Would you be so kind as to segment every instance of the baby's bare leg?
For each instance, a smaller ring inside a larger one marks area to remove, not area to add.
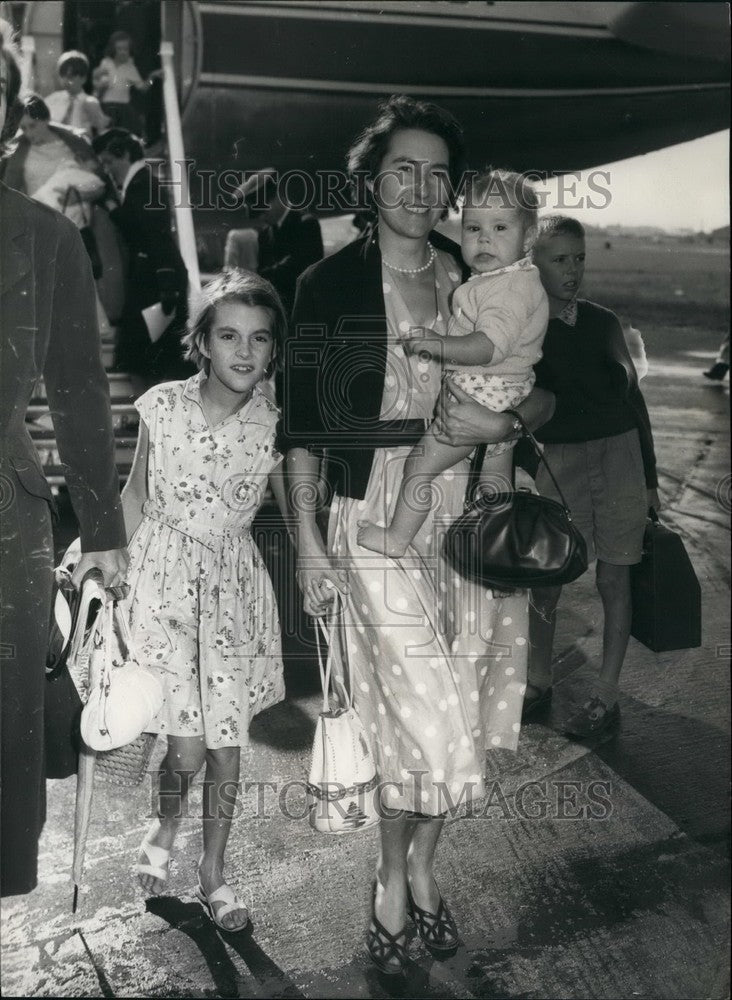
[[[513,450],[509,449],[498,454],[485,456],[479,478],[481,486],[485,491],[492,493],[512,492]]]
[[[420,442],[412,451],[406,461],[400,490],[391,525],[385,529],[366,521],[357,533],[357,544],[395,559],[402,556],[423,524],[432,506],[433,499],[431,485],[434,478],[468,456],[474,449],[470,446],[451,446],[438,441],[431,426]]]

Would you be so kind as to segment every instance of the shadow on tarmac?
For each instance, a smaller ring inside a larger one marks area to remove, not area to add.
[[[730,829],[729,782],[730,739],[728,734],[699,720],[653,707],[631,697],[621,696],[620,737],[593,748],[595,755],[657,808],[666,814],[690,837],[703,845],[717,849],[728,857]]]
[[[116,996],[103,969],[99,966],[95,960],[92,952],[81,930],[77,928],[77,932],[96,975],[100,989],[100,995],[108,1000],[112,1000]]]
[[[222,998],[248,996],[247,985],[242,979],[227,951],[227,945],[238,954],[259,986],[262,996],[284,998],[304,998],[304,995],[280,967],[269,958],[254,939],[251,924],[242,932],[231,933],[217,929],[204,913],[198,903],[185,903],[175,896],[160,896],[146,900],[146,910],[166,921],[170,927],[187,935],[198,948],[208,967],[216,988],[216,995]]]
[[[266,745],[275,749],[311,752],[315,730],[315,722],[294,702],[287,699],[252,719],[249,730],[249,736],[252,743]]]
[[[621,692],[619,700],[621,715],[619,728],[593,739],[575,740],[585,746],[653,805],[667,815],[692,839],[729,857],[730,851],[730,806],[729,797],[731,740],[728,733],[697,719],[652,706]],[[528,723],[539,723],[562,734],[562,724],[581,703],[587,687],[587,679],[578,673],[588,662],[579,646],[571,646],[555,659],[554,697],[551,704],[532,715]]]

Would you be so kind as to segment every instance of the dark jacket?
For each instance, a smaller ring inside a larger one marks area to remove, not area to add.
[[[294,302],[297,278],[305,269],[323,258],[323,247],[321,231],[317,219],[310,215],[290,210],[279,226],[268,226],[259,233],[259,274],[271,282],[280,295],[287,310],[291,310]]]
[[[612,311],[586,300],[579,300],[576,325],[572,328],[557,317],[550,320],[542,349],[542,357],[535,367],[537,385],[554,393],[556,400],[554,415],[535,434],[544,443],[573,443],[615,436],[636,428],[639,435],[647,488],[657,487],[656,461],[649,416],[627,348],[620,321]]]
[[[53,544],[51,521],[53,498],[25,423],[26,411],[39,377],[43,376],[69,492],[79,524],[83,551],[92,551],[123,547],[126,541],[115,462],[108,384],[101,360],[93,278],[83,243],[73,223],[0,183],[0,531],[3,539],[0,557],[0,630],[4,652],[0,680],[2,691],[2,809],[0,813],[0,888],[3,895],[28,892],[36,885],[37,842],[45,819],[44,744],[44,676],[52,586]]]
[[[183,360],[181,338],[188,315],[187,298],[188,281],[186,268],[172,232],[172,222],[165,196],[152,168],[146,164],[130,181],[121,204],[110,213],[129,249],[129,264],[125,294],[125,302],[116,349],[115,363],[118,370],[143,375],[150,383],[187,377],[195,373],[195,367]],[[141,310],[162,301],[170,292],[177,296],[171,324],[155,344],[151,344]]]
[[[284,354],[284,369],[279,393],[283,414],[280,439],[281,448],[328,449],[327,475],[330,487],[340,495],[363,499],[370,474],[375,448],[415,442],[406,438],[401,420],[384,424],[380,421],[387,352],[387,327],[382,278],[382,259],[375,234],[367,234],[305,271],[299,278],[289,335]],[[464,271],[457,244],[435,232],[430,236],[434,246],[452,254],[458,268]]]
[[[159,183],[151,167],[146,164],[130,181],[121,204],[110,212],[111,217],[120,230],[130,251],[130,270],[128,284],[131,305],[137,309],[145,308],[160,300],[161,292],[159,272],[161,268],[174,271],[176,288],[184,292],[187,287],[187,271],[172,232],[170,212]]]

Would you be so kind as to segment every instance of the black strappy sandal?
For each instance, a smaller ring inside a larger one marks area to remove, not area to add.
[[[415,923],[419,936],[425,945],[431,950],[442,953],[453,952],[457,950],[460,942],[458,930],[454,920],[449,910],[441,896],[437,911],[433,912],[422,909],[415,902],[410,888],[408,885],[408,913]]]
[[[408,962],[406,947],[406,940],[407,934],[406,927],[396,934],[391,934],[376,917],[374,908],[376,892],[376,883],[374,881],[372,895],[372,910],[371,923],[367,932],[366,947],[370,958],[379,971],[386,975],[393,976],[401,975],[405,972]]]

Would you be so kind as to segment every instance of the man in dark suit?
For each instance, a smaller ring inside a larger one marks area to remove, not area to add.
[[[228,233],[225,254],[225,267],[241,266],[254,270],[273,284],[289,313],[294,303],[296,280],[305,269],[323,258],[323,245],[320,226],[316,218],[305,212],[291,208],[280,197],[275,171],[268,169],[253,173],[238,191],[247,208],[252,222],[252,229],[233,229]]]
[[[99,568],[108,587],[123,583],[127,562],[125,532],[116,471],[108,383],[101,361],[93,279],[90,264],[77,229],[68,219],[0,183],[0,486],[0,660],[1,722],[0,895],[27,893],[36,886],[38,841],[45,819],[44,728],[45,673],[53,574],[52,512],[55,502],[23,419],[40,375],[44,378],[59,451],[81,538],[82,556],[72,577],[77,587],[87,570]],[[12,52],[0,50],[0,141],[7,108],[12,114],[21,79]]]
[[[119,205],[109,205],[111,217],[119,228],[130,252],[125,304],[119,329],[114,368],[131,375],[135,389],[140,392],[160,381],[185,378],[195,373],[195,369],[184,359],[180,340],[187,318],[187,272],[171,230],[170,213],[153,167],[145,161],[143,148],[139,140],[127,130],[114,127],[95,139],[94,150],[119,191]],[[160,302],[165,314],[171,316],[171,322],[157,341],[152,342],[142,311]]]

